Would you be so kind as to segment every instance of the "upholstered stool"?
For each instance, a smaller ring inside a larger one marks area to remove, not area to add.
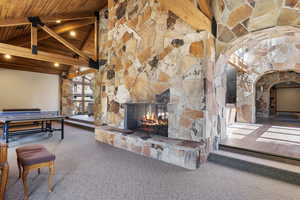
[[[50,193],[52,190],[52,176],[53,176],[55,172],[54,165],[55,155],[49,152],[44,146],[40,145],[30,145],[28,146],[21,147],[16,149],[18,166],[19,170],[19,178],[22,178],[23,183],[24,187],[24,199],[28,199],[28,191],[27,177],[28,173],[32,170],[37,169],[39,174],[40,174],[40,168],[45,167],[49,167],[49,170],[48,187]]]

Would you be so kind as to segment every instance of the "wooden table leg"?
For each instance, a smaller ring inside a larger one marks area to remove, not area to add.
[[[18,167],[19,177],[17,178],[21,179],[22,177],[22,167],[18,158],[17,161]]]
[[[54,162],[51,162],[49,166],[49,173],[48,184],[48,188],[49,192],[52,192],[53,190],[52,185],[52,181],[53,177],[55,174]]]
[[[28,199],[28,195],[29,191],[28,190],[27,177],[29,170],[24,167],[22,175],[22,179],[24,188],[24,200],[27,200]]]
[[[5,199],[5,194],[6,186],[8,181],[9,167],[8,163],[7,162],[2,166],[1,171],[1,177],[0,192],[1,196],[0,194],[0,199],[3,200]]]

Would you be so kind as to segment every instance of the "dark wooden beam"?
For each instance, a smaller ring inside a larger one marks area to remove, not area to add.
[[[58,34],[60,34],[73,30],[86,26],[90,25],[94,23],[94,19],[87,19],[89,20],[84,20],[67,22],[67,23],[53,27],[53,31]],[[25,35],[19,36],[8,41],[6,42],[13,45],[21,46],[25,46],[29,44],[30,44],[30,40],[31,34],[27,34]],[[38,31],[38,36],[37,41],[40,41],[45,40],[51,37],[50,35],[41,30]]]
[[[194,29],[199,30],[205,30],[209,32],[211,32],[211,20],[206,16],[189,0],[159,0],[159,1],[164,8],[171,11],[188,24],[190,24]]]
[[[74,78],[78,76],[82,76],[88,74],[97,72],[99,70],[93,69],[87,69],[87,70],[75,73],[70,73],[68,76],[69,80],[70,79]]]
[[[79,48],[81,50],[83,50],[88,40],[92,35],[93,31],[94,30],[92,26],[91,26],[88,31],[84,39],[83,41],[82,39],[82,42]]]
[[[42,73],[51,74],[60,74],[64,71],[60,70],[49,68],[37,66],[33,66],[23,65],[12,63],[4,63],[0,62],[0,68],[16,70],[26,71]]]
[[[212,20],[213,16],[213,15],[209,2],[211,1],[209,0],[198,0],[198,4],[202,12],[211,20]]]
[[[44,61],[51,62],[51,63],[56,62],[61,64],[72,65],[88,66],[88,62],[81,59],[78,59],[60,55],[46,52],[39,51],[38,54],[32,54],[31,49],[26,48],[22,47],[13,46],[8,44],[0,43],[0,53],[4,54],[8,54],[14,56],[32,59]]]
[[[94,29],[94,58],[97,62],[99,59],[99,33],[100,35],[99,30],[100,32],[99,27],[100,20],[99,16],[100,16],[99,12],[96,12],[95,16]]]
[[[33,54],[37,54],[37,26],[35,26],[31,24],[31,49]]]
[[[54,31],[45,25],[41,25],[43,26],[39,26],[39,27],[50,35],[65,46],[74,52],[82,57],[87,61],[91,60],[90,59],[89,56],[70,43],[62,37],[59,35]]]
[[[94,17],[94,12],[83,12],[79,13],[63,14],[59,14],[51,16],[40,16],[41,21],[45,23],[54,22],[56,22],[56,20],[67,21],[74,20],[89,19],[93,19]],[[14,26],[25,25],[30,24],[27,17],[22,17],[20,18],[1,19],[0,22],[0,27],[5,27]]]

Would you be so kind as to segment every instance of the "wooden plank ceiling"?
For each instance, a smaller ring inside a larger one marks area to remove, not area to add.
[[[93,16],[96,11],[105,7],[108,0],[25,0],[0,0],[0,42],[22,47],[30,48],[31,24],[27,24],[27,17],[34,16],[38,16],[42,19],[53,19],[49,22],[45,22],[46,26],[52,29],[64,39],[78,49],[93,57],[94,51],[94,29],[93,18],[87,19],[83,16]],[[5,59],[3,54],[0,54],[0,68],[8,68],[54,74],[61,74],[62,72],[66,72],[73,66],[60,64],[60,67],[54,66],[54,63],[13,56],[9,59]],[[38,50],[46,52],[58,54],[70,57],[76,56],[76,54],[48,34],[44,31],[38,28],[38,35],[37,39],[38,43]],[[57,16],[61,16],[63,20],[59,23],[55,22]],[[19,24],[18,26],[7,26],[8,22]],[[75,30],[76,36],[71,36],[70,32]]]

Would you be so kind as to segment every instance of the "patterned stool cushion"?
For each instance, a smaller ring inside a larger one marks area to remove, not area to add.
[[[46,148],[41,145],[39,146],[33,146],[36,148],[28,148],[31,146],[27,146],[16,149],[17,154],[17,158],[21,165],[24,166],[32,165],[55,160],[55,155],[49,152]],[[32,145],[31,147],[33,147]]]
[[[17,148],[16,151],[17,154],[22,152],[33,151],[38,151],[42,149],[46,149],[45,148],[43,145],[37,144],[33,144],[35,145],[29,145]]]

